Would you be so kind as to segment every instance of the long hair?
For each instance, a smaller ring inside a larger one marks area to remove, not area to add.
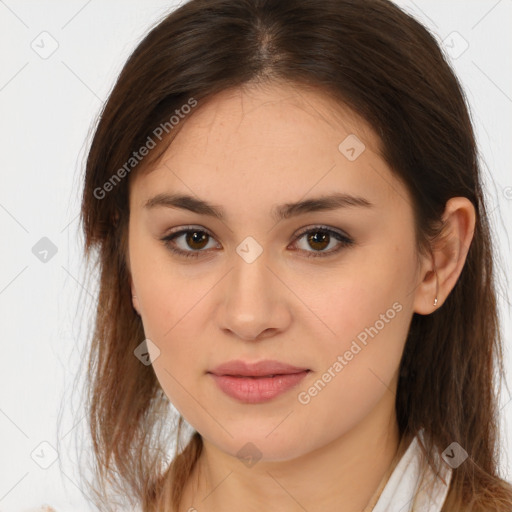
[[[336,102],[346,105],[371,125],[381,140],[383,159],[408,188],[414,211],[418,250],[425,252],[440,231],[445,203],[453,196],[466,196],[476,209],[476,228],[462,273],[443,305],[434,314],[413,316],[401,363],[396,399],[396,411],[401,439],[409,438],[423,428],[427,454],[439,453],[456,440],[470,457],[454,471],[443,512],[511,511],[512,488],[499,474],[498,385],[503,377],[503,355],[496,296],[496,260],[484,198],[475,137],[464,92],[434,37],[424,26],[388,0],[191,0],[174,10],[149,31],[127,61],[99,117],[87,157],[80,219],[88,261],[94,250],[100,276],[97,310],[87,366],[88,387],[87,408],[93,450],[98,504],[108,510],[106,487],[128,494],[144,512],[164,510],[164,501],[178,509],[183,489],[202,450],[202,439],[198,432],[166,463],[170,407],[151,366],[142,365],[133,352],[145,338],[141,320],[132,307],[127,246],[129,184],[133,175],[151,166],[163,153],[193,110],[218,92],[248,84],[280,82],[320,90]],[[157,146],[143,159],[134,161],[132,155],[151,140]]]

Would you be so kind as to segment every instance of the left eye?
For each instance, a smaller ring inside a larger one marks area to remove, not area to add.
[[[301,247],[299,250],[305,252],[307,257],[324,257],[338,252],[344,247],[348,247],[354,244],[354,241],[346,235],[335,230],[323,226],[319,226],[303,231],[297,235],[294,241],[295,244],[302,239],[315,251],[310,251]],[[208,242],[214,238],[205,230],[188,228],[171,234],[161,239],[165,246],[174,253],[186,257],[198,257],[201,252],[208,252],[202,249],[208,249]],[[338,242],[337,247],[332,249],[332,242]],[[177,241],[180,240],[186,245],[181,247]],[[187,247],[193,249],[188,251]],[[324,249],[331,247],[328,251]]]
[[[352,239],[342,233],[326,227],[317,227],[300,233],[295,240],[296,242],[305,237],[306,243],[316,251],[312,252],[306,249],[300,249],[308,252],[307,257],[324,257],[339,252],[342,248],[351,246],[354,242]],[[338,243],[336,248],[332,250],[331,242]],[[331,245],[331,249],[327,251],[323,250]]]

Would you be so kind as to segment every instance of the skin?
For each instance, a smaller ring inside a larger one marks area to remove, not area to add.
[[[399,442],[394,406],[398,368],[413,313],[431,314],[436,293],[436,266],[439,309],[459,277],[474,230],[475,211],[466,198],[452,198],[445,207],[446,241],[433,247],[432,257],[419,256],[415,239],[411,197],[380,156],[378,136],[358,116],[315,90],[277,84],[224,91],[193,111],[158,164],[148,172],[132,175],[130,186],[129,260],[134,307],[141,316],[146,336],[161,350],[152,365],[162,388],[179,412],[203,436],[204,450],[186,489],[181,509],[195,508],[198,512],[278,510],[284,512],[335,510],[362,512],[388,476]],[[274,359],[312,370],[297,387],[263,404],[242,404],[220,391],[206,371],[231,359],[257,360]],[[374,206],[311,212],[277,222],[271,216],[273,206],[335,192],[362,196]],[[366,328],[372,326],[396,303],[402,308],[307,405],[299,402],[298,393],[308,390]],[[191,194],[225,209],[224,221],[178,208],[143,208],[148,199],[162,192]],[[203,251],[197,259],[174,255],[161,239],[170,231],[191,226],[212,234],[204,244],[188,245],[184,234],[173,242],[188,252]],[[299,230],[320,225],[343,232],[355,242],[343,248],[332,234],[328,244],[309,245],[307,235],[296,240]],[[352,162],[338,150],[339,144],[352,133],[365,143],[365,150]],[[255,239],[264,252],[249,264],[235,250],[248,235]],[[236,453],[250,441],[262,456],[251,468],[242,463]],[[307,254],[336,250],[325,257],[307,258]]]

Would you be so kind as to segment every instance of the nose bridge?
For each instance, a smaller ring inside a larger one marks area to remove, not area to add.
[[[288,320],[287,309],[280,285],[274,274],[268,267],[269,263],[265,254],[261,253],[254,259],[246,259],[243,254],[234,257],[234,267],[229,274],[224,290],[225,296],[223,311],[221,319],[222,328],[231,330],[240,337],[245,339],[258,337],[262,332],[271,329],[282,329]]]
[[[256,312],[257,308],[263,309],[264,307],[268,307],[273,300],[272,293],[274,286],[271,282],[275,278],[267,267],[268,264],[266,256],[262,254],[253,261],[249,262],[242,257],[238,256],[234,259],[234,266],[229,283],[228,298],[231,308],[237,308],[240,312],[244,311],[244,314],[250,314],[251,311]]]

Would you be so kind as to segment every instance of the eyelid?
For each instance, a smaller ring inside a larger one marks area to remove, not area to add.
[[[197,231],[204,232],[210,236],[210,237],[215,238],[211,231],[204,227],[199,225],[185,225],[174,228],[166,232],[163,238],[170,238],[171,236],[185,233],[189,231]]]
[[[342,237],[347,239],[351,239],[349,235],[338,229],[326,225],[318,224],[313,224],[300,229],[295,236],[294,241],[295,241],[299,238],[306,233],[317,230],[322,231],[332,232],[336,233]]]

